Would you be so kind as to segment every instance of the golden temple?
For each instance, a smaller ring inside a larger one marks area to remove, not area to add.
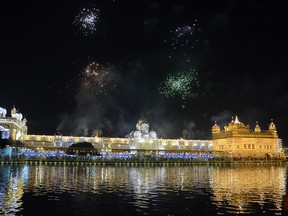
[[[281,141],[278,137],[276,127],[272,119],[268,129],[269,130],[263,130],[262,131],[257,121],[254,130],[250,130],[250,125],[245,125],[239,121],[237,115],[229,124],[224,126],[224,130],[221,130],[219,125],[215,122],[214,127],[213,125],[212,130],[213,150],[227,152],[229,156],[234,159],[249,158],[280,158],[284,156],[281,150],[282,149],[282,145]]]

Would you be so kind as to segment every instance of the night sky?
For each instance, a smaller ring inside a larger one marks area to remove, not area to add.
[[[272,118],[276,125],[279,137],[283,139],[283,144],[288,147],[288,120],[287,116],[288,104],[288,91],[287,84],[288,58],[287,9],[284,1],[216,1],[166,0],[161,1],[143,0],[51,1],[7,1],[1,4],[0,22],[1,26],[0,57],[1,68],[0,107],[6,108],[9,115],[13,105],[27,120],[28,134],[94,135],[97,128],[102,136],[124,137],[134,129],[139,117],[144,116],[148,121],[151,129],[156,131],[158,137],[169,138],[211,139],[211,128],[215,120],[222,126],[230,122],[233,116],[238,115],[240,121],[254,129],[257,120],[262,130],[267,130]],[[88,64],[92,64],[89,74],[85,74]]]

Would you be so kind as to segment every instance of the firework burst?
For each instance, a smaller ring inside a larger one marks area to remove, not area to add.
[[[188,100],[197,96],[196,90],[199,86],[198,73],[194,70],[190,70],[186,72],[179,72],[175,74],[169,74],[166,78],[165,80],[160,83],[159,92],[159,93],[167,98],[180,98],[182,101],[187,102]]]
[[[119,74],[118,74],[113,66],[104,66],[100,64],[95,62],[91,62],[84,68],[80,74],[80,79],[81,87],[86,90],[93,94],[98,96],[102,96],[107,95],[110,91],[116,87],[117,83],[119,80]]]
[[[198,41],[196,37],[196,33],[199,27],[198,21],[196,19],[192,25],[188,25],[178,26],[174,29],[170,31],[171,37],[170,35],[169,39],[164,40],[164,43],[168,45],[169,50],[170,48],[169,58],[175,58],[179,56],[180,58],[184,58],[187,62],[190,62],[190,55]]]
[[[87,36],[96,32],[96,28],[97,24],[99,21],[100,10],[99,10],[93,6],[94,7],[87,8],[83,8],[80,12],[75,18],[73,22],[73,25],[77,27],[77,28],[83,35]]]

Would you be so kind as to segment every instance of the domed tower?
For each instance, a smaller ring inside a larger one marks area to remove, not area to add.
[[[14,119],[17,112],[16,108],[15,107],[14,105],[13,108],[11,110],[11,115]]]
[[[157,137],[157,136],[156,132],[152,130],[153,131],[149,131],[149,124],[146,119],[142,116],[138,121],[136,125],[136,129],[133,133],[133,136],[131,137],[138,138],[152,138],[156,139]]]
[[[150,138],[157,139],[157,135],[155,131],[153,130],[151,130],[150,133]]]
[[[271,119],[271,123],[269,125],[269,131],[274,132],[272,133],[277,133],[276,126],[273,122],[273,119]]]
[[[138,121],[136,125],[136,130],[130,133],[129,137],[133,139],[129,139],[129,144],[131,151],[133,154],[137,154],[138,150],[155,150],[159,149],[163,142],[159,142],[157,136],[156,132],[153,130],[149,131],[149,124],[146,119],[142,116]],[[153,155],[156,153],[153,151],[149,152],[146,152],[145,155],[149,155],[149,154]],[[142,153],[139,154],[143,154],[143,151]]]
[[[18,113],[14,105],[13,108],[11,110],[11,118],[8,119],[8,121],[4,119],[4,121],[3,122],[3,118],[6,117],[6,109],[4,109],[0,107],[0,123],[1,131],[5,131],[2,133],[5,133],[4,137],[8,139],[8,138],[12,140],[23,140],[27,134],[28,129],[27,124],[26,126],[27,120],[24,118],[23,120],[23,115],[20,113]]]
[[[149,123],[147,123],[147,120],[142,116],[138,121],[137,125],[136,126],[137,130],[141,132],[142,135],[150,133],[149,132]]]
[[[20,112],[19,114],[14,106],[11,110],[11,117],[16,119],[21,122],[23,117],[23,116]]]
[[[27,119],[25,117],[22,121],[22,122],[25,126],[27,122]]]
[[[249,128],[248,124],[246,127],[242,122],[239,121],[238,116],[235,116],[235,120],[233,120],[233,117],[231,122],[228,126],[226,130],[227,131],[234,131],[249,132]]]
[[[212,133],[216,133],[220,132],[220,127],[215,120],[215,123],[212,127]]]
[[[258,122],[256,122],[256,126],[255,127],[254,132],[261,132],[261,129],[259,125],[258,126]]]

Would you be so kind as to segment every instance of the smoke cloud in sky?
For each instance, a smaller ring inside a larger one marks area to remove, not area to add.
[[[72,107],[76,107],[69,113],[62,113],[58,115],[60,122],[57,128],[57,132],[61,134],[68,134],[82,136],[92,136],[96,134],[107,136],[117,136],[124,137],[132,131],[137,123],[135,119],[133,120],[135,113],[140,119],[142,110],[135,106],[138,98],[134,97],[127,98],[128,94],[131,89],[137,89],[133,81],[142,70],[141,64],[136,63],[134,64],[129,64],[126,70],[126,75],[123,80],[120,80],[119,71],[116,71],[116,67],[113,66],[113,73],[117,75],[119,81],[112,90],[102,95],[92,93],[98,90],[96,89],[91,90],[91,88],[95,88],[92,81],[89,80],[88,86],[80,79],[72,92],[75,92],[73,103]],[[128,108],[135,103],[134,110]],[[96,83],[98,87],[100,83]],[[123,103],[123,101],[127,101],[127,103]]]
[[[171,112],[169,104],[165,100],[155,99],[160,95],[153,93],[150,88],[145,87],[145,76],[143,77],[144,66],[140,61],[130,62],[126,65],[117,68],[124,68],[125,72],[120,71],[116,72],[124,74],[114,91],[102,97],[92,94],[89,88],[80,82],[75,93],[73,103],[76,103],[71,107],[76,107],[69,113],[65,113],[59,114],[60,123],[57,127],[57,132],[64,135],[91,136],[97,134],[101,136],[113,136],[124,137],[134,130],[138,120],[142,115],[146,118],[150,126],[150,130],[154,130],[157,134],[159,138],[206,138],[207,132],[197,130],[195,121],[189,119],[189,121],[178,118],[176,116],[184,110],[179,106],[177,111]],[[139,79],[144,81],[139,85]]]
[[[71,114],[64,113],[60,115],[61,121],[57,128],[57,132],[67,134],[87,136],[91,134],[93,130],[101,130],[104,128],[109,128],[111,131],[113,128],[112,123],[108,119],[104,118],[105,114],[105,107],[112,101],[103,101],[100,103],[94,96],[89,94],[85,89],[80,89],[80,90],[75,97],[76,108],[74,110]]]
[[[221,126],[223,126],[229,122],[230,123],[232,119],[232,117],[234,117],[232,112],[227,110],[225,110],[221,112],[216,115],[212,116],[211,119],[212,122],[215,122]]]

